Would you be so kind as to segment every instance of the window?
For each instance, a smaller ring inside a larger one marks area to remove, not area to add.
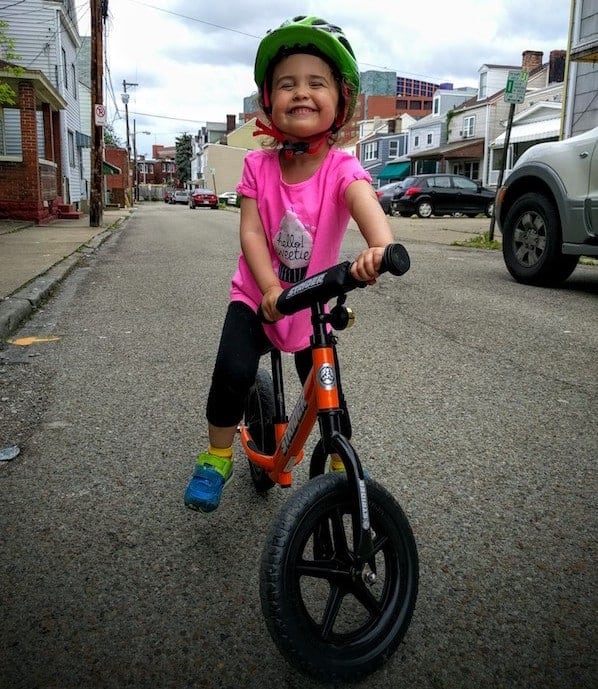
[[[420,100],[415,100],[411,101],[411,108],[415,110],[421,110],[422,108],[422,101]]]
[[[69,164],[71,168],[76,168],[75,159],[75,139],[74,132],[68,129],[68,144]]]
[[[414,139],[414,148],[420,147],[419,146],[419,136],[415,136]]]
[[[480,75],[479,83],[479,87],[478,100],[485,99],[487,96],[487,81],[488,73],[483,71]]]
[[[62,64],[63,68],[64,88],[68,90],[68,72],[67,67],[66,52],[64,48],[62,48]]]
[[[477,191],[477,185],[472,181],[463,177],[453,177],[453,184],[455,188],[462,189],[466,190],[470,192],[474,192]]]
[[[450,178],[447,176],[441,176],[439,177],[435,177],[434,180],[433,185],[434,187],[443,188],[450,188],[451,184],[450,182]]]
[[[378,158],[378,141],[366,144],[365,144],[363,148],[363,161],[369,161],[374,160]]]
[[[431,145],[433,141],[433,137],[432,133],[428,133],[427,135],[427,139],[426,141],[427,145]]]
[[[73,93],[76,100],[77,96],[77,90],[76,86],[77,82],[76,75],[76,71],[75,64],[71,64],[71,70],[73,89]]]
[[[389,157],[397,157],[398,155],[398,142],[399,141],[395,140],[389,142]]]
[[[475,116],[469,116],[463,118],[463,127],[462,134],[464,138],[469,138],[474,136],[475,130]]]
[[[438,115],[440,111],[440,98],[436,96],[433,100],[433,113],[434,115]]]
[[[397,99],[396,103],[396,107],[399,111],[408,109],[408,103],[407,99],[403,98],[399,99]]]

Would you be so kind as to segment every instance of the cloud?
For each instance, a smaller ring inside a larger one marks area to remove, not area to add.
[[[130,88],[129,115],[136,120],[137,130],[152,130],[152,137],[138,136],[138,148],[149,155],[152,143],[171,145],[182,132],[194,132],[207,121],[225,121],[227,115],[242,113],[244,98],[254,93],[253,64],[259,41],[266,31],[277,27],[286,19],[301,14],[321,15],[323,3],[319,1],[280,0],[273,7],[270,0],[234,0],[194,3],[184,0],[120,0],[111,4],[106,34],[108,111],[118,134],[124,132],[124,111],[120,96],[123,80],[140,84]],[[566,49],[570,7],[562,0],[544,0],[540,12],[536,5],[514,0],[462,0],[458,3],[428,2],[425,11],[408,11],[405,5],[394,0],[380,0],[374,5],[355,5],[344,0],[326,0],[324,17],[343,28],[355,51],[361,71],[384,69],[436,83],[451,82],[458,86],[476,86],[479,67],[484,63],[520,65],[523,50],[542,50],[545,62],[553,49]]]

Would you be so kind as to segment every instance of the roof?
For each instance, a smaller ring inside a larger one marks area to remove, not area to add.
[[[105,175],[121,174],[122,170],[118,167],[104,160],[102,170],[102,174]]]
[[[469,138],[462,141],[449,143],[439,147],[431,149],[428,149],[414,153],[408,154],[408,157],[412,159],[417,158],[430,158],[439,157],[437,158],[452,157],[450,153],[457,154],[453,157],[460,157],[457,153],[463,149],[469,149],[483,146],[484,139],[480,138]]]
[[[407,176],[410,171],[410,161],[404,161],[402,162],[395,162],[389,163],[381,170],[377,176],[379,180],[399,180]]]
[[[530,122],[511,126],[510,143],[516,143],[528,141],[538,141],[560,136],[561,118],[560,117]],[[504,147],[506,132],[502,132],[490,145],[494,148],[500,148]]]

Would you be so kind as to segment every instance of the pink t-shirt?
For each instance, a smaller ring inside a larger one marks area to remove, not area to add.
[[[259,214],[265,231],[274,270],[284,288],[306,277],[317,273],[337,263],[341,244],[351,216],[345,202],[345,192],[349,184],[358,179],[372,180],[362,167],[358,159],[332,147],[318,170],[308,180],[295,184],[287,184],[282,179],[278,151],[259,150],[250,152],[245,157],[242,178],[237,187],[238,193],[256,200]],[[265,331],[274,346],[285,352],[295,352],[308,347],[311,332],[310,313],[309,309],[287,317],[271,325],[265,325]],[[231,300],[242,301],[256,311],[262,300],[262,294],[253,277],[245,258],[241,253],[236,272],[233,277],[230,294]]]

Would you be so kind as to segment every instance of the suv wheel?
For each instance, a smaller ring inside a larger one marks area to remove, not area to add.
[[[554,206],[544,195],[532,192],[523,195],[516,201],[508,212],[502,227],[503,240],[502,245],[503,255],[506,266],[511,275],[519,282],[532,285],[547,285],[561,282],[571,275],[578,262],[578,256],[562,255],[561,250],[561,230],[559,216]]]
[[[429,218],[433,213],[433,209],[431,203],[427,200],[423,200],[425,201],[420,201],[417,205],[416,209],[417,215],[421,218]]]

